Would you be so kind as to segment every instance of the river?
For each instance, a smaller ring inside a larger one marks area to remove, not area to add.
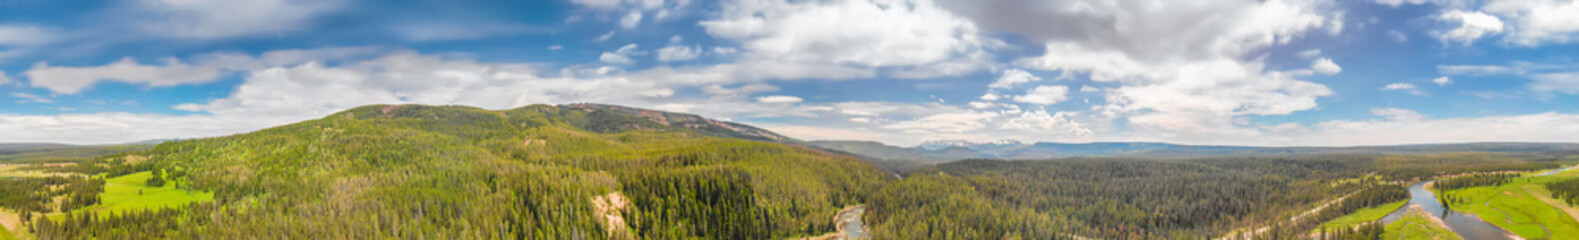
[[[1483,221],[1475,215],[1448,210],[1441,205],[1434,193],[1426,189],[1425,185],[1434,181],[1413,183],[1408,189],[1411,197],[1407,205],[1389,214],[1382,219],[1384,223],[1390,223],[1399,219],[1411,205],[1418,205],[1422,207],[1429,213],[1435,217],[1442,219],[1449,229],[1466,239],[1508,240],[1510,233],[1494,225]]]
[[[838,214],[837,223],[839,229],[844,239],[848,240],[863,239],[870,239],[870,237],[864,228],[862,221],[862,216],[864,213],[865,207],[863,204],[843,211]]]

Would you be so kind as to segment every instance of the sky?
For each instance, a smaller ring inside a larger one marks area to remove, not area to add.
[[[1579,0],[1388,0],[1366,1],[1250,0],[1183,1],[1163,0],[533,0],[529,1],[183,0],[0,0],[0,142],[48,142],[95,144],[232,135],[321,117],[368,104],[464,105],[504,110],[534,104],[603,103],[689,113],[759,126],[800,139],[872,140],[905,147],[932,140],[1064,142],[1148,141],[1206,145],[1335,146],[1499,141],[1579,143]]]

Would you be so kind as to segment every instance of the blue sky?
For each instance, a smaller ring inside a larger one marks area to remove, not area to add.
[[[226,135],[315,118],[352,107],[383,103],[458,104],[502,110],[531,104],[594,102],[685,112],[757,125],[803,139],[871,140],[910,146],[925,140],[1142,141],[1206,144],[1331,146],[1486,141],[1579,141],[1579,26],[1579,2],[1412,0],[1347,1],[1274,0],[1270,1],[888,0],[800,1],[577,0],[563,1],[409,1],[295,0],[221,1],[161,0],[95,1],[0,1],[0,133],[0,142],[108,143]]]

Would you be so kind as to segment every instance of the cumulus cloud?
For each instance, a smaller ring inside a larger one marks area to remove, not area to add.
[[[1458,10],[1450,10],[1434,16],[1437,20],[1445,22],[1457,23],[1458,26],[1450,30],[1443,32],[1441,31],[1433,32],[1433,36],[1437,38],[1445,44],[1456,42],[1466,46],[1483,37],[1496,34],[1503,32],[1504,26],[1502,21],[1498,17],[1481,12]]]
[[[907,121],[899,122],[883,126],[883,128],[901,130],[910,133],[932,133],[936,132],[947,133],[961,133],[984,128],[989,120],[1000,115],[994,112],[973,112],[941,113]]]
[[[657,60],[664,62],[686,61],[695,59],[701,55],[701,50],[700,48],[685,46],[668,46],[657,50]]]
[[[970,1],[942,1],[963,16],[969,16],[985,29],[1022,34],[1045,43],[1043,55],[1015,60],[1014,65],[1033,69],[1083,75],[1094,81],[1116,84],[1106,92],[1107,103],[1096,110],[1102,115],[1123,118],[1135,129],[1165,133],[1253,132],[1252,128],[1231,120],[1242,115],[1279,115],[1316,108],[1316,98],[1332,94],[1324,85],[1293,78],[1299,74],[1269,70],[1261,59],[1247,55],[1275,45],[1287,43],[1312,31],[1331,30],[1342,21],[1339,13],[1327,11],[1323,3],[1300,1],[1224,1],[1202,2],[1110,1],[1103,4],[1081,4],[1069,1],[1020,1],[1006,0]],[[1055,27],[1046,22],[1059,22]]]
[[[1432,80],[1432,82],[1439,85],[1440,86],[1446,86],[1451,84],[1452,80],[1445,76],[1441,77],[1439,77]]]
[[[990,43],[978,36],[977,29],[968,19],[960,18],[926,0],[781,1],[777,0],[750,0],[727,2],[718,19],[707,20],[700,23],[710,35],[723,39],[738,41],[745,52],[742,66],[795,66],[799,68],[830,68],[804,65],[826,65],[890,69],[896,77],[915,78],[963,74],[983,68],[989,59],[981,47]]]
[[[1317,72],[1326,75],[1332,75],[1340,73],[1343,69],[1329,58],[1321,58],[1316,60],[1313,64],[1311,68]]]
[[[1508,25],[1511,29],[1503,40],[1512,44],[1532,47],[1552,43],[1559,44],[1568,43],[1579,37],[1579,2],[1568,0],[1493,0],[1486,3],[1481,10],[1503,17],[1508,20]]]
[[[236,53],[217,53],[198,57],[194,65],[172,58],[163,59],[163,65],[146,65],[128,57],[106,65],[82,67],[51,66],[47,63],[38,63],[22,74],[28,78],[32,86],[48,89],[56,93],[75,94],[101,81],[113,81],[142,84],[158,87],[211,82],[230,72],[304,63],[310,61],[322,61],[362,57],[378,51],[372,48],[331,48],[311,50],[287,50],[270,52],[257,57]]]
[[[637,50],[637,44],[629,44],[620,48],[613,52],[604,52],[599,56],[600,61],[615,64],[630,64],[634,63],[633,59],[629,56],[636,55],[641,55],[645,53]]]
[[[1033,75],[1028,72],[1018,69],[1006,69],[995,82],[991,83],[988,87],[992,89],[1010,89],[1020,84],[1038,81],[1042,81],[1042,78]]]
[[[1029,91],[1024,95],[1014,97],[1014,101],[1024,103],[1043,105],[1050,105],[1067,100],[1068,86],[1053,85],[1051,86],[1039,86]]]
[[[776,95],[771,96],[764,96],[756,98],[757,101],[762,103],[777,104],[783,104],[798,103],[803,101],[803,99],[798,97],[792,96]]]
[[[1058,112],[1053,114],[1049,114],[1045,111],[1038,110],[1038,111],[1025,112],[1016,117],[1009,119],[1001,126],[1003,129],[1018,130],[1024,130],[1048,133],[1055,133],[1077,137],[1086,137],[1092,135],[1092,130],[1085,128],[1079,123],[1071,119],[1071,115],[1078,114],[1071,112]]]
[[[622,18],[619,23],[622,28],[627,29],[632,29],[636,28],[641,21],[643,17],[642,12],[638,10],[634,10]]]

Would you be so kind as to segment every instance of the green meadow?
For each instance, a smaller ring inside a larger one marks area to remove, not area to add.
[[[1351,228],[1366,223],[1378,220],[1384,217],[1388,214],[1398,209],[1406,204],[1408,200],[1404,200],[1362,209],[1341,217],[1333,219],[1321,225],[1318,229],[1334,229]]]
[[[1424,212],[1418,211],[1410,211],[1397,221],[1386,225],[1386,230],[1381,239],[1399,239],[1412,240],[1416,239],[1443,240],[1458,240],[1463,239],[1448,229],[1434,222]]]
[[[1444,195],[1458,199],[1449,207],[1458,211],[1475,214],[1485,221],[1507,230],[1527,239],[1549,239],[1553,236],[1579,236],[1579,221],[1561,210],[1567,206],[1555,206],[1542,201],[1540,197],[1550,197],[1550,192],[1545,189],[1544,183],[1579,177],[1579,171],[1569,171],[1549,176],[1528,176],[1515,178],[1509,183],[1498,186],[1483,186],[1447,191]]]
[[[124,212],[130,210],[149,210],[167,207],[177,207],[188,203],[212,201],[215,196],[211,193],[177,189],[173,183],[168,183],[161,187],[150,187],[145,184],[153,175],[149,172],[141,172],[118,177],[106,179],[105,190],[100,196],[103,203],[79,209],[78,211],[91,211],[98,213]]]

